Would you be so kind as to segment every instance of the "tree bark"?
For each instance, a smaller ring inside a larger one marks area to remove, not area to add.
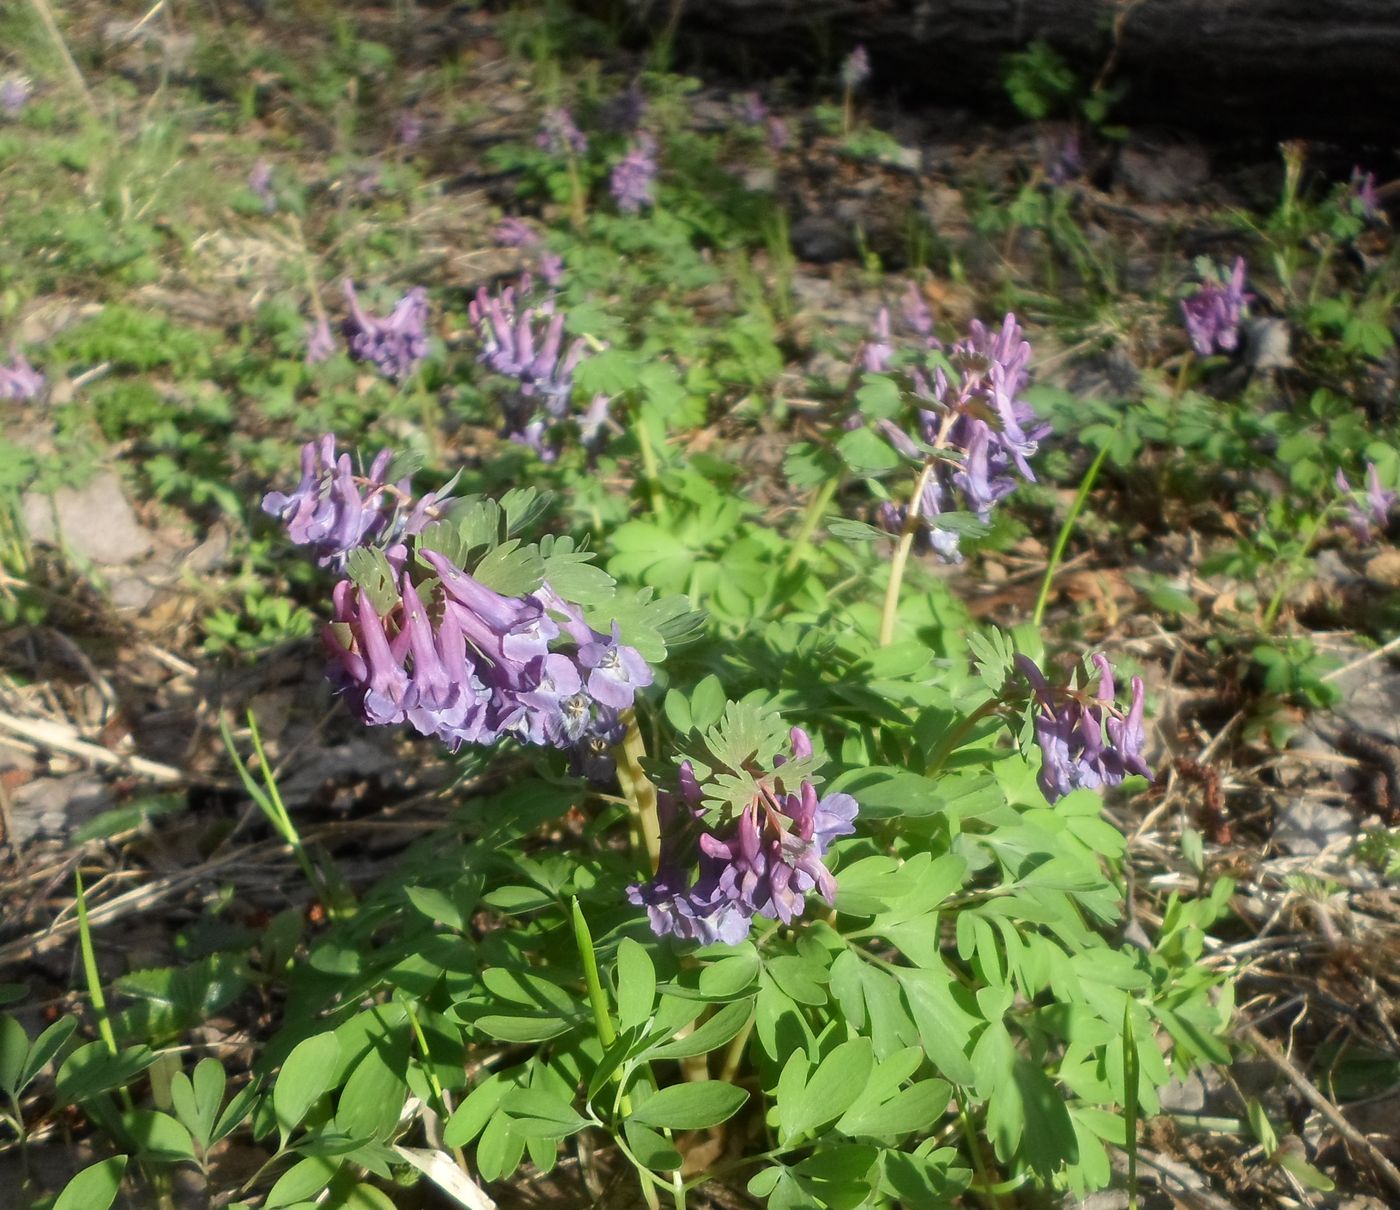
[[[753,75],[770,68],[830,75],[850,48],[862,42],[872,55],[876,87],[897,88],[905,97],[975,106],[1004,99],[1005,56],[1042,40],[1060,53],[1087,84],[1101,76],[1127,90],[1111,116],[1130,123],[1163,122],[1208,132],[1263,136],[1327,138],[1349,143],[1400,144],[1400,0],[683,0],[677,37],[682,58],[726,62]],[[667,24],[676,0],[651,0],[641,6],[654,28]]]

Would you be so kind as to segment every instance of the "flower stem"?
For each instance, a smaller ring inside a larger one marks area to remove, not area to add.
[[[1263,616],[1262,624],[1264,631],[1272,631],[1287,592],[1296,579],[1299,566],[1308,556],[1323,524],[1327,519],[1331,507],[1322,510],[1313,517],[1307,528],[1305,538],[1295,554],[1288,560],[1284,575]]]
[[[1043,578],[1033,615],[1032,624],[1037,627],[1041,625],[1047,604],[1053,579],[1059,567],[1070,536],[1095,482],[1107,454],[1109,446],[1106,442],[1100,449],[1082,480],[1074,500],[1059,533]]]
[[[825,510],[829,505],[840,487],[840,477],[836,476],[827,480],[811,500],[793,542],[783,568],[785,573],[791,573],[802,560],[812,535],[816,529]]]
[[[668,510],[659,482],[659,469],[655,451],[652,446],[648,426],[640,415],[634,415],[633,420],[634,429],[643,467],[643,473],[653,514],[659,519],[665,521],[668,517]]]
[[[880,647],[888,646],[893,638],[901,586],[905,570],[916,532],[920,523],[919,502],[929,478],[935,466],[935,458],[928,458],[924,464],[911,495],[904,522],[891,564],[890,574],[883,606],[878,641]]]
[[[627,801],[634,825],[640,836],[650,873],[654,874],[659,866],[660,848],[660,835],[656,788],[647,776],[642,765],[646,752],[635,711],[630,711],[626,720],[626,734],[615,750],[618,779]]]
[[[1003,705],[1001,698],[997,697],[987,700],[943,735],[930,757],[925,772],[925,777],[932,778],[939,772],[948,758],[979,722],[998,711]]]

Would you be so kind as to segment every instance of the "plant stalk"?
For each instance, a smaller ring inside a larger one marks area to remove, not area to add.
[[[914,538],[921,521],[918,505],[924,489],[935,466],[936,459],[931,457],[926,460],[915,485],[891,565],[890,574],[883,605],[878,641],[878,647],[888,646],[892,640],[895,627],[901,586]]]
[[[1041,625],[1047,604],[1052,583],[1063,557],[1066,546],[1106,457],[1109,448],[1106,442],[1098,452],[1082,480],[1074,500],[1059,533],[1043,578],[1033,614],[1032,623],[1037,628]]]

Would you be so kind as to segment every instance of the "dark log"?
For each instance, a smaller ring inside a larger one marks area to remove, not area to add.
[[[676,45],[684,61],[725,62],[755,76],[768,69],[830,74],[850,47],[863,42],[870,52],[878,83],[912,99],[980,108],[1006,99],[1002,83],[1007,55],[1040,40],[1058,51],[1085,81],[1095,80],[1108,64],[1107,80],[1128,90],[1111,117],[1131,124],[1168,123],[1214,135],[1323,138],[1347,144],[1400,145],[1400,0],[684,0]],[[657,0],[641,7],[659,24],[670,19],[673,0]]]

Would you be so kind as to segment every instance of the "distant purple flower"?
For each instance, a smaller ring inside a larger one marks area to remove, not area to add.
[[[731,807],[720,822],[708,817],[703,806],[704,792],[689,761],[681,764],[678,794],[659,794],[663,847],[658,873],[650,882],[629,887],[629,901],[646,908],[653,933],[708,943],[719,941],[735,944],[746,937],[755,914],[789,924],[803,914],[809,891],[833,904],[837,885],[823,860],[835,839],[853,833],[858,806],[850,794],[833,794],[820,799],[810,778],[784,779],[784,758],[779,756],[771,773],[747,772],[753,779],[753,796],[740,808]],[[802,730],[794,727],[789,738],[795,758],[811,756],[811,742]]]
[[[877,313],[871,332],[861,347],[858,360],[861,368],[868,373],[884,373],[889,370],[894,352],[890,330],[890,316],[887,308],[881,307]]]
[[[413,110],[405,109],[400,113],[395,130],[396,137],[399,144],[405,147],[415,147],[421,140],[424,128],[422,120]]]
[[[1095,693],[1066,687],[1052,688],[1033,661],[1018,653],[1016,665],[1032,686],[1035,736],[1042,753],[1042,767],[1037,781],[1051,804],[1076,789],[1118,784],[1133,773],[1151,780],[1152,774],[1142,755],[1143,735],[1144,688],[1140,677],[1131,679],[1132,699],[1126,711],[1116,703],[1112,668],[1106,656],[1098,652],[1091,658],[1100,675]]]
[[[259,158],[249,173],[248,184],[250,190],[261,202],[266,212],[270,214],[278,209],[278,201],[272,186],[273,165],[265,158]]]
[[[502,247],[529,247],[539,243],[540,238],[537,232],[525,221],[516,217],[505,217],[495,228],[493,234],[494,243]]]
[[[738,113],[741,121],[752,126],[760,126],[765,124],[770,116],[768,108],[760,94],[754,91],[750,91],[741,95],[738,99]]]
[[[12,365],[7,366],[0,362],[0,399],[7,399],[25,402],[35,400],[45,387],[45,376],[35,369],[22,354],[17,354]]]
[[[1062,186],[1083,176],[1084,164],[1079,132],[1073,125],[1066,123],[1043,123],[1038,129],[1036,139],[1038,154],[1043,171],[1052,185]]]
[[[1374,221],[1382,217],[1379,194],[1373,172],[1362,173],[1360,166],[1355,166],[1352,171],[1349,187],[1349,196],[1353,208],[1365,221]]]
[[[28,80],[23,77],[7,76],[0,84],[0,113],[10,119],[18,118],[27,104],[32,94],[32,89]]]
[[[910,282],[901,300],[901,311],[906,326],[920,337],[928,348],[939,348],[939,342],[933,337],[934,323],[933,316],[922,293],[914,282]]]
[[[469,315],[482,345],[477,359],[498,374],[516,381],[516,391],[504,401],[507,436],[535,450],[543,459],[550,460],[556,455],[547,438],[552,427],[569,418],[572,412],[573,375],[585,352],[585,341],[576,338],[565,347],[565,317],[558,311],[552,294],[531,303],[531,282],[527,273],[518,287],[507,287],[493,298],[482,287],[469,305]]]
[[[849,54],[842,64],[841,77],[843,87],[849,92],[854,91],[867,81],[872,73],[868,53],[863,45],[857,45]]]
[[[1034,482],[1029,460],[1050,428],[1039,422],[1031,405],[1020,396],[1027,382],[1030,348],[1014,315],[1008,313],[999,330],[990,330],[974,319],[967,337],[946,351],[954,373],[951,378],[941,366],[935,370],[931,383],[921,371],[913,371],[915,394],[929,404],[916,412],[917,441],[887,418],[878,425],[899,455],[918,465],[933,460],[913,512],[922,520],[927,543],[942,559],[961,560],[959,531],[937,521],[940,515],[961,508],[988,522],[992,508],[1015,489],[1018,478]],[[901,531],[906,512],[893,506],[882,510],[881,524]],[[931,335],[922,338],[926,348],[940,347]]]
[[[1345,496],[1344,504],[1347,511],[1346,523],[1360,543],[1365,543],[1371,540],[1373,528],[1384,529],[1388,524],[1390,514],[1400,497],[1400,492],[1382,489],[1377,468],[1374,463],[1368,463],[1366,474],[1366,490],[1359,500],[1341,470],[1336,472],[1336,485]]]
[[[546,111],[542,117],[539,131],[536,137],[536,145],[556,156],[583,156],[588,150],[588,140],[575,124],[570,111],[563,107],[555,107]]]
[[[644,208],[654,205],[653,187],[657,173],[656,154],[656,140],[647,132],[643,131],[638,133],[625,156],[613,168],[610,179],[610,191],[619,211],[625,214],[637,214]]]
[[[787,123],[782,119],[776,116],[771,116],[767,122],[767,144],[770,150],[775,153],[785,150],[791,142],[790,132]]]
[[[347,278],[343,284],[351,313],[342,326],[354,360],[373,363],[385,377],[397,381],[409,376],[428,353],[427,331],[428,311],[426,291],[421,287],[412,288],[399,300],[390,316],[380,319],[361,309],[353,283]]]
[[[314,321],[306,325],[306,342],[305,363],[309,365],[318,364],[327,360],[334,354],[336,347],[335,339],[329,325],[328,319],[324,312],[319,312]]]
[[[544,249],[540,254],[536,267],[538,275],[545,284],[552,288],[557,287],[563,279],[564,264],[563,257],[559,254]]]
[[[1193,294],[1182,300],[1181,307],[1189,338],[1197,355],[1204,357],[1216,351],[1227,353],[1236,350],[1239,340],[1239,328],[1245,308],[1254,296],[1244,291],[1246,264],[1241,256],[1236,261],[1228,281],[1217,280],[1221,275],[1214,271]]]
[[[365,475],[357,475],[349,453],[337,454],[333,433],[302,446],[300,482],[291,493],[267,492],[262,502],[262,511],[283,521],[293,544],[310,546],[320,565],[342,569],[351,551],[371,543],[383,543],[420,532],[450,501],[435,494],[423,498],[412,511],[404,512],[412,486],[406,478],[393,485],[385,479],[393,457],[388,449],[379,452]]]

